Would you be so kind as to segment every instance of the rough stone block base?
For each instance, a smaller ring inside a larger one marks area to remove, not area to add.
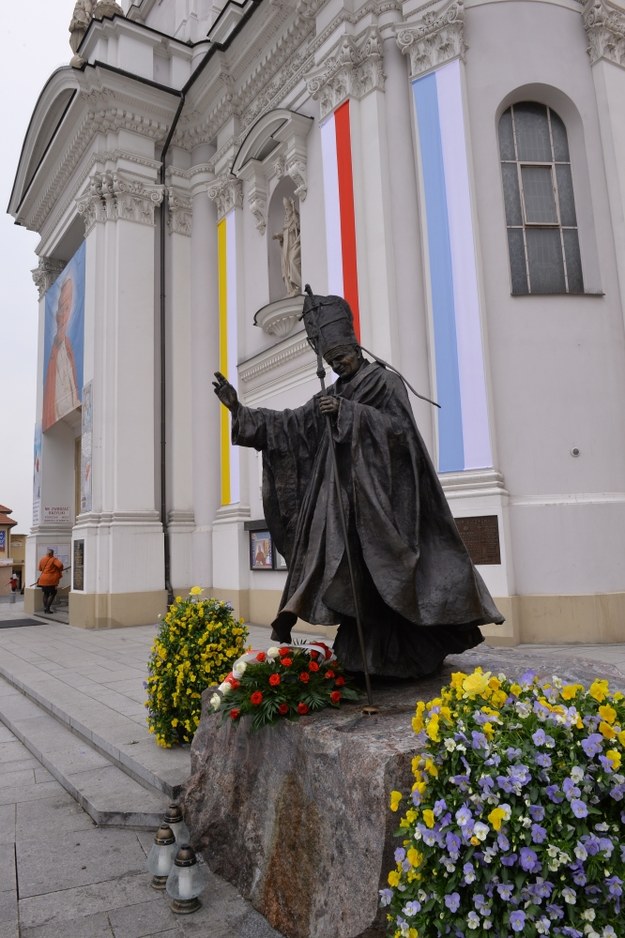
[[[378,908],[378,891],[384,884],[398,842],[393,835],[399,817],[389,812],[389,792],[395,788],[406,790],[411,784],[411,760],[417,742],[410,725],[417,695],[440,690],[440,678],[433,686],[417,685],[375,689],[379,714],[366,717],[355,703],[252,733],[246,724],[224,724],[207,709],[208,691],[204,696],[204,714],[192,745],[192,774],[183,792],[183,808],[196,848],[201,848],[210,867],[235,886],[285,938],[375,938],[384,934],[384,915]]]

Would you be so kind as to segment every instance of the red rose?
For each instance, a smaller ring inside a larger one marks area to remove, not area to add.
[[[251,694],[250,699],[251,704],[256,706],[261,703],[263,699],[263,695],[261,691],[256,691]]]
[[[269,677],[269,683],[270,685],[275,686],[279,685],[281,681],[280,675],[277,673],[272,673]]]
[[[288,667],[292,665],[292,658],[288,657],[283,657],[281,662],[284,667]]]
[[[284,715],[288,714],[289,707],[287,703],[283,703],[279,704],[278,709],[279,714]]]
[[[334,679],[335,675],[335,672],[330,669],[329,669],[325,672],[324,677],[327,679]]]
[[[259,662],[264,662],[266,659],[266,653],[261,651],[259,652],[258,652],[256,656],[256,660]]]
[[[339,687],[344,685],[345,683],[345,679],[342,675],[336,678],[336,680],[335,684]]]
[[[278,650],[280,655],[282,656],[287,655],[290,653],[290,648],[287,646],[279,646]]]
[[[313,649],[310,653],[310,657],[312,660],[316,660],[318,656],[318,652],[314,650]]]
[[[234,691],[240,687],[240,682],[236,679],[233,677],[230,677],[226,680]]]
[[[235,708],[230,711],[230,716],[233,720],[237,720],[240,716],[240,710]]]
[[[298,714],[303,715],[307,713],[308,713],[309,709],[308,705],[306,703],[300,702],[297,706],[297,710]]]
[[[319,664],[315,661],[311,661],[309,664],[309,671],[314,672],[320,671],[319,670]]]
[[[310,676],[308,672],[301,672],[299,676],[300,681],[304,683],[308,683],[310,678]]]
[[[341,694],[340,692],[335,690],[330,695],[330,699],[333,704],[338,704],[341,698]]]

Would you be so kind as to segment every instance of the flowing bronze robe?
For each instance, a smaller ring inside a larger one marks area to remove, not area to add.
[[[458,653],[483,641],[478,625],[504,622],[459,535],[435,471],[415,423],[405,387],[399,377],[378,364],[366,362],[350,380],[339,379],[326,393],[340,397],[340,409],[332,425],[349,541],[356,568],[369,673],[400,677],[421,676],[436,669],[447,653]],[[354,624],[354,606],[346,559],[330,455],[327,418],[319,412],[318,395],[299,409],[280,411],[240,407],[232,426],[232,442],[263,451],[263,499],[266,519],[276,547],[288,561],[288,575],[275,627],[278,632],[299,618],[314,624],[341,624],[333,647],[346,669],[362,670],[362,660]]]

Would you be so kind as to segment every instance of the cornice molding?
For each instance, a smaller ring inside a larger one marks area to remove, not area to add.
[[[97,222],[125,220],[154,227],[156,206],[162,203],[165,188],[161,185],[147,185],[143,179],[128,176],[119,172],[106,171],[93,173],[89,181],[88,190],[76,199],[77,209],[85,223],[86,236]]]
[[[617,7],[608,0],[589,0],[585,4],[582,13],[583,21],[589,44],[587,51],[592,65],[603,59],[625,68],[625,12],[622,7]]]
[[[370,27],[356,39],[351,36],[343,36],[340,42],[330,52],[323,64],[306,78],[307,89],[314,100],[319,100],[320,116],[322,120],[347,98],[361,99],[374,90],[384,91],[385,76],[383,70],[383,44],[380,32],[376,27]]]
[[[239,368],[238,376],[241,381],[246,384],[266,373],[273,371],[277,367],[295,359],[300,358],[306,354],[311,356],[311,349],[306,336],[303,332],[301,337],[290,344],[276,352],[269,351],[263,355],[261,359],[248,366],[243,365]]]
[[[47,257],[38,257],[38,267],[31,271],[33,279],[38,291],[39,300],[41,300],[50,286],[54,283],[65,267],[67,262]]]
[[[241,208],[243,204],[242,184],[239,180],[226,174],[223,174],[208,185],[208,197],[216,203],[218,220],[221,220],[232,208]]]
[[[429,10],[413,21],[396,27],[396,40],[401,52],[410,56],[410,71],[413,78],[456,58],[463,59],[467,48],[464,42],[464,0],[448,0],[443,6],[437,5],[437,9]]]

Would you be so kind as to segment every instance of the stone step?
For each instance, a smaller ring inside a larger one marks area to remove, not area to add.
[[[76,800],[98,825],[147,830],[157,830],[171,796],[152,786],[147,786],[133,778],[112,758],[99,751],[82,736],[0,676],[0,719],[53,776]]]
[[[39,666],[5,649],[0,660],[0,677],[17,689],[27,698],[133,779],[145,787],[161,792],[171,800],[176,798],[190,771],[190,753],[188,748],[162,749],[155,744],[154,737],[149,734],[144,720],[139,721],[123,710],[128,704],[127,698],[119,698],[105,687],[92,686],[89,693],[84,693],[80,687],[68,686],[66,674],[62,680],[51,673],[43,674]]]

